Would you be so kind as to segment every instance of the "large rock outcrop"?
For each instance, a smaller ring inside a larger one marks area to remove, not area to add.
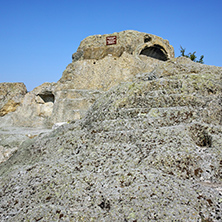
[[[153,35],[136,31],[128,30],[129,31],[124,31],[117,33],[102,35],[98,35],[90,36],[83,40],[78,48],[76,53],[74,53],[72,57],[74,61],[88,59],[93,59],[98,60],[110,55],[117,57],[119,57],[125,52],[132,55],[137,56],[142,54],[151,57],[165,61],[170,58],[174,58],[174,50],[167,40],[165,40],[160,37]]]
[[[134,77],[113,87],[99,97],[91,107],[83,118],[72,123],[64,125],[47,135],[41,135],[24,143],[12,157],[0,166],[0,194],[1,198],[0,207],[0,221],[16,221],[138,221],[202,221],[222,221],[222,121],[221,117],[222,107],[221,103],[222,87],[222,68],[198,64],[193,62],[186,58],[177,58],[159,62],[151,71],[135,73]]]
[[[53,109],[54,101],[54,96],[52,92],[55,83],[43,83],[43,84],[37,87],[32,91],[26,94],[21,105],[19,106],[17,110],[11,117],[13,121],[13,125],[23,127],[47,127],[47,121],[49,117],[51,117]]]
[[[6,83],[0,83],[0,117],[4,116],[9,113],[15,111],[19,105],[20,105],[21,101],[27,92],[26,85],[25,87],[24,83],[8,83],[4,82]]]
[[[97,35],[88,37],[82,41],[76,53],[73,54],[73,59],[72,63],[68,65],[61,78],[57,83],[46,83],[38,87],[26,95],[21,105],[16,112],[12,115],[2,119],[2,125],[9,123],[14,126],[45,127],[50,127],[57,122],[69,122],[73,120],[82,118],[88,109],[99,96],[115,85],[121,82],[130,81],[137,73],[150,72],[160,62],[165,61],[174,57],[174,48],[170,46],[168,41],[154,35],[133,31],[125,31],[106,35]],[[115,41],[110,41],[109,38],[115,37]]]

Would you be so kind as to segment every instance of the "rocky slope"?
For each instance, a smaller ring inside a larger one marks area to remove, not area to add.
[[[165,61],[157,61],[150,71],[136,73],[130,81],[120,83],[98,98],[84,118],[62,126],[50,133],[41,135],[25,142],[11,158],[0,166],[0,221],[137,221],[222,221],[222,120],[221,116],[222,108],[222,68],[197,64],[186,58],[178,58]]]
[[[19,127],[3,127],[5,128],[0,128],[0,164],[10,158],[18,149],[22,144],[25,141],[29,139],[31,140],[33,138],[45,132],[49,132],[53,130],[41,128]]]

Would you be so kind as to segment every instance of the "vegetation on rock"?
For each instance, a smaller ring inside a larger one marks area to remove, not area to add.
[[[192,53],[185,54],[185,50],[187,50],[181,46],[180,47],[180,54],[181,52],[180,56],[190,58],[192,61],[203,64],[205,62],[203,61],[204,55],[201,55],[199,60],[197,60],[197,56],[195,55],[196,53],[196,51],[195,51]]]

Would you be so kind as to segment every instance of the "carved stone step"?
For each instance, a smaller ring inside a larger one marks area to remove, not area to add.
[[[100,132],[95,129],[91,130],[88,135],[95,145],[96,144],[101,144],[106,143],[110,141],[117,143],[124,143],[143,144],[147,143],[152,144],[159,144],[164,143],[169,140],[173,138],[173,134],[180,134],[185,132],[184,129],[187,126],[183,124],[184,125],[171,126],[163,127],[154,129],[154,128],[149,129],[149,130],[140,129],[126,130],[117,130],[113,129],[113,131],[106,132],[102,131]],[[185,135],[182,135],[184,136],[180,137],[185,139]],[[173,141],[172,139],[172,142],[180,142],[178,141]]]
[[[97,98],[100,94],[101,95],[102,92],[98,90],[85,90],[69,89],[65,89],[67,90],[57,91],[56,94],[58,98],[61,98],[68,99],[85,98],[95,98],[93,97]]]
[[[145,110],[141,109],[136,109],[124,110],[126,115],[126,111],[128,111],[130,115],[128,116],[124,115],[124,119],[119,117],[116,119],[105,120],[100,122],[96,122],[93,126],[95,128],[100,131],[112,131],[113,129],[120,130],[146,129],[149,129],[153,127],[158,127],[178,125],[179,124],[184,123],[186,124],[191,122],[196,118],[198,117],[196,113],[193,109],[189,109],[188,107],[170,107],[168,108],[153,108],[148,111],[148,109]]]
[[[206,101],[207,99],[211,100],[212,96],[204,97],[204,101],[202,96],[191,95],[185,94],[163,94],[156,96],[153,97],[134,94],[126,99],[124,97],[123,99],[118,101],[118,105],[121,109],[122,107],[131,108],[135,107],[142,108],[156,108],[167,107],[188,106],[195,106],[202,107],[206,105]]]

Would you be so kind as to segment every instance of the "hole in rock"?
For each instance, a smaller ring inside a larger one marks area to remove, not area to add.
[[[146,46],[140,53],[140,55],[145,55],[149,57],[150,57],[164,61],[166,61],[168,59],[167,54],[163,47],[159,45],[155,45],[157,44],[154,45],[150,47],[148,47]]]
[[[197,145],[201,147],[211,147],[212,145],[212,139],[211,135],[208,134],[208,133],[202,125],[198,124],[195,124],[189,127],[190,135],[193,140],[196,144]]]
[[[38,96],[40,96],[42,100],[46,103],[49,102],[53,102],[53,104],[55,99],[54,96],[51,92],[46,92],[44,93],[38,94]]]
[[[106,210],[104,209],[109,210],[110,210],[110,206],[111,208],[109,200],[104,200],[98,205],[101,209]]]
[[[144,38],[144,43],[151,41],[152,39],[149,35],[145,35]]]

